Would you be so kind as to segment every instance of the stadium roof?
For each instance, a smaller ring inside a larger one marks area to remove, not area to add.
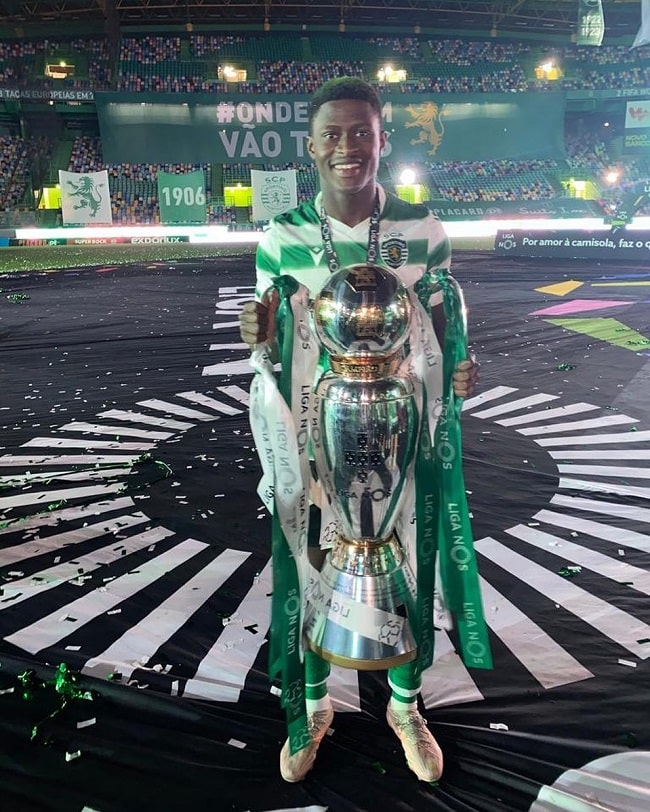
[[[102,25],[108,20],[121,27],[178,26],[242,27],[264,28],[265,21],[270,27],[283,26],[315,28],[330,27],[336,30],[344,22],[346,30],[381,29],[404,34],[420,28],[423,32],[461,30],[487,36],[492,32],[570,39],[576,32],[579,0],[260,0],[84,0],[0,0],[0,34],[21,36],[34,24],[54,25],[58,32],[58,23],[93,26]],[[640,24],[640,0],[602,0],[605,18],[605,37],[617,39],[635,36]]]

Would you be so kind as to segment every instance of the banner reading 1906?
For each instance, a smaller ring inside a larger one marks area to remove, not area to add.
[[[95,98],[105,160],[109,163],[194,163],[245,164],[310,163],[307,149],[309,96],[269,94],[265,96],[189,94],[98,93]],[[383,100],[383,127],[389,137],[383,157],[388,161],[429,163],[453,160],[493,160],[560,159],[565,156],[564,141],[565,94],[561,92],[544,93],[446,94],[387,94]]]
[[[203,170],[180,174],[175,174],[158,171],[158,187],[160,215],[162,224],[204,224],[206,220],[206,206],[205,179]]]

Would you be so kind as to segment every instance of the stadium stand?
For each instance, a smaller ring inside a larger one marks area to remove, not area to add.
[[[641,92],[650,85],[650,46],[634,49],[619,45],[604,45],[598,49],[533,41],[496,40],[320,33],[316,36],[270,34],[195,34],[184,35],[152,34],[123,36],[113,61],[107,39],[93,37],[64,40],[0,40],[0,89],[37,88],[46,94],[54,88],[74,90],[218,94],[234,88],[243,93],[311,93],[323,80],[347,73],[377,82],[380,93],[537,93],[558,87],[575,95],[612,91]],[[170,164],[104,165],[95,116],[62,108],[58,127],[37,139],[21,136],[10,102],[4,102],[5,109],[0,124],[0,217],[4,223],[38,219],[34,190],[44,181],[54,182],[58,168],[78,172],[108,169],[114,222],[158,223],[157,171],[180,172],[201,168],[205,171],[209,221],[232,225],[242,217],[224,202],[224,187],[250,183],[251,164],[220,165],[214,179],[212,165]],[[648,160],[620,154],[620,126],[606,133],[593,126],[594,117],[578,112],[566,117],[566,161],[535,162],[497,161],[431,163],[417,168],[429,197],[461,202],[552,199],[570,194],[565,179],[573,175],[589,182],[605,211],[632,184],[647,177]],[[316,175],[310,164],[268,164],[271,169],[296,168],[300,201],[316,192]],[[44,75],[44,64],[67,57],[75,62],[75,74],[60,81]],[[390,61],[405,70],[407,79],[397,84],[377,80],[377,71]],[[231,59],[246,70],[246,80],[233,87],[218,70]],[[557,81],[541,76],[536,68],[544,58],[562,66]],[[386,183],[399,184],[399,167],[386,164],[384,171]],[[616,179],[604,182],[606,172],[615,173]]]

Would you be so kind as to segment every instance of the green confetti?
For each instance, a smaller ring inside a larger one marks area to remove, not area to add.
[[[571,578],[575,576],[576,574],[580,573],[582,568],[579,566],[568,566],[561,568],[558,572],[562,577]]]
[[[18,680],[22,688],[22,698],[28,701],[32,699],[34,691],[44,686],[43,682],[37,679],[35,669],[29,669],[18,675]]]
[[[560,364],[555,368],[559,371],[567,371],[576,369],[576,365],[565,363],[561,363],[563,364]]]
[[[19,304],[24,301],[30,298],[28,294],[20,293],[9,294],[6,298],[12,303]]]
[[[43,725],[63,711],[69,703],[75,700],[93,700],[97,695],[95,691],[87,690],[80,686],[78,673],[72,671],[66,663],[60,663],[56,668],[54,678],[46,681],[39,679],[34,669],[29,669],[18,675],[17,679],[22,689],[22,698],[27,701],[32,701],[36,692],[53,690],[59,698],[57,707],[47,716],[32,727],[31,736],[32,741],[38,739]],[[41,743],[48,745],[52,740],[42,739]]]
[[[378,761],[370,763],[371,768],[377,772],[381,774],[386,774],[386,770],[383,766],[383,765]]]

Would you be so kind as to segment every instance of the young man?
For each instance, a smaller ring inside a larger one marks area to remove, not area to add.
[[[313,96],[310,109],[308,151],[319,172],[321,192],[315,198],[276,218],[260,242],[257,253],[257,301],[246,304],[240,317],[241,338],[252,348],[260,342],[274,343],[277,293],[261,302],[262,295],[279,275],[288,274],[307,287],[312,297],[316,295],[334,270],[356,264],[375,263],[392,269],[406,286],[412,286],[429,269],[449,269],[451,246],[441,224],[425,207],[408,204],[386,193],[376,180],[379,160],[387,138],[381,128],[381,103],[374,89],[360,79],[346,77],[327,82]],[[436,781],[442,773],[442,753],[416,706],[420,683],[412,662],[388,670],[391,697],[387,710],[387,721],[401,742],[409,767],[423,781]],[[281,751],[281,774],[289,782],[301,781],[312,767],[319,745],[334,717],[326,687],[330,666],[313,652],[305,652],[305,672],[308,724],[312,744],[291,755],[288,740]],[[453,378],[454,393],[459,397],[471,396],[478,377],[478,364],[467,359],[456,366]],[[443,346],[445,323],[441,302],[431,309],[438,342]]]

